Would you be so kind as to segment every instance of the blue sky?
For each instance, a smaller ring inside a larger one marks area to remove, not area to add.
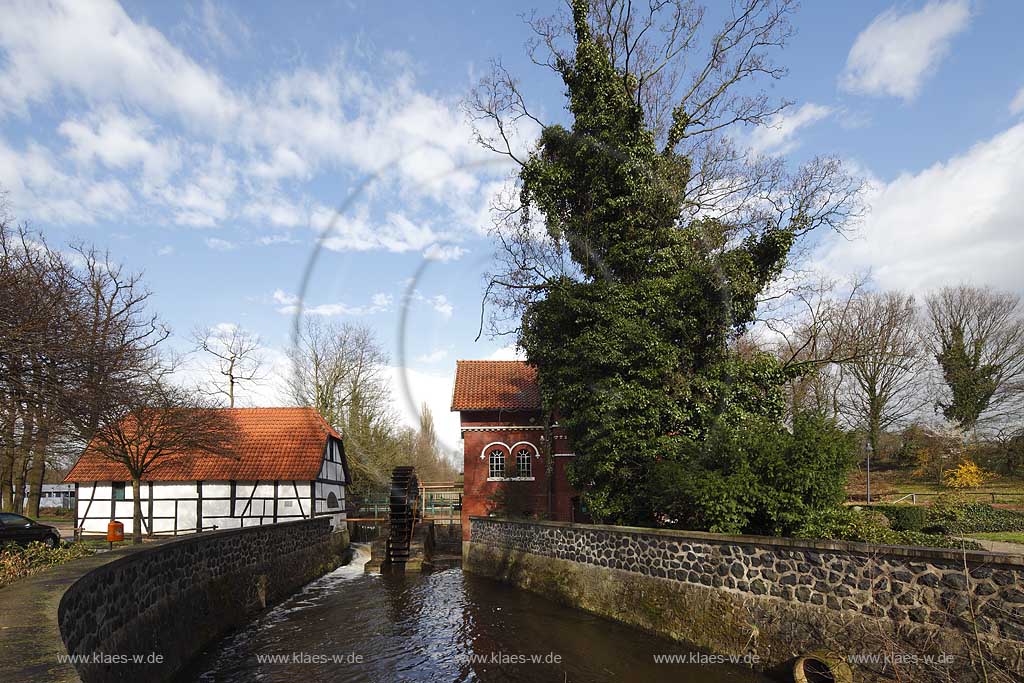
[[[279,363],[300,281],[320,231],[334,222],[304,300],[312,314],[374,327],[397,367],[403,350],[415,401],[429,401],[450,444],[458,438],[455,421],[446,413],[455,358],[509,357],[508,340],[476,341],[482,279],[493,249],[486,235],[488,202],[512,170],[476,147],[458,104],[492,59],[499,58],[520,78],[533,109],[546,121],[564,120],[562,88],[550,72],[530,65],[523,46],[531,34],[519,15],[534,8],[548,14],[555,4],[334,2],[286,3],[33,2],[4,2],[0,35],[0,178],[14,213],[58,243],[77,237],[110,249],[115,257],[144,272],[158,310],[175,329],[179,346],[194,325],[237,324],[260,334]],[[760,153],[789,156],[795,164],[817,154],[837,154],[868,180],[868,213],[852,240],[822,235],[812,257],[821,271],[837,277],[871,268],[877,285],[918,291],[964,280],[1022,291],[1024,210],[1016,198],[1024,184],[1024,42],[1019,40],[1024,4],[1008,0],[948,0],[940,2],[807,2],[793,20],[798,34],[779,59],[791,72],[771,90],[796,103],[769,128],[740,132],[741,141]],[[263,405],[280,399],[270,383],[246,398]],[[404,307],[408,315],[404,342],[397,334]],[[518,143],[526,147],[535,131],[523,130]],[[421,272],[405,308],[408,281]]]

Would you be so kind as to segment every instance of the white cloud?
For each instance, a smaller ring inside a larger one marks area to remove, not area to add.
[[[274,181],[286,178],[307,178],[310,172],[310,166],[301,156],[289,148],[278,145],[267,159],[260,159],[253,162],[249,170],[252,175],[262,179]]]
[[[1024,113],[1024,87],[1021,87],[1010,104],[1010,111],[1013,115]]]
[[[917,11],[902,12],[892,8],[877,16],[867,28],[857,36],[848,56],[846,67],[840,78],[840,86],[849,91],[872,95],[890,95],[909,101],[916,97],[924,81],[948,53],[952,39],[967,27],[970,19],[970,8],[967,0],[933,0]]]
[[[247,24],[232,10],[225,3],[215,3],[210,0],[203,0],[199,6],[187,5],[186,12],[191,22],[185,29],[194,33],[197,25],[200,29],[199,34],[208,49],[232,56],[238,53],[240,44],[249,42],[252,34]]]
[[[218,251],[228,251],[232,250],[236,247],[232,242],[218,238],[206,238],[205,243],[208,248]]]
[[[972,147],[969,151],[916,173],[905,173],[887,183],[873,182],[867,199],[870,210],[857,236],[850,240],[834,237],[822,244],[816,256],[820,266],[835,274],[844,275],[870,270],[879,287],[905,289],[917,293],[936,286],[969,282],[1018,291],[1024,290],[1020,267],[1024,260],[1024,241],[1020,238],[1024,221],[1024,205],[1020,201],[1020,188],[1024,187],[1024,122]]]
[[[436,243],[447,236],[436,232],[429,224],[411,220],[403,214],[395,212],[388,213],[383,221],[375,221],[370,217],[368,208],[364,205],[349,213],[339,213],[333,209],[321,206],[314,209],[311,216],[311,225],[323,234],[323,246],[334,251],[355,251],[384,250],[395,253],[432,249],[433,254],[441,254]],[[448,250],[445,255],[454,256],[456,252]]]
[[[287,233],[283,234],[266,235],[257,239],[256,243],[261,246],[269,246],[279,244],[297,244],[301,242]]]
[[[157,256],[172,256],[175,252],[175,248],[170,245],[166,245],[161,247],[157,250]]]
[[[454,373],[452,368],[436,373],[419,371],[408,368],[390,367],[389,372],[391,382],[394,407],[400,418],[408,427],[417,428],[419,423],[421,405],[426,403],[432,414],[440,443],[447,449],[461,451],[459,447],[460,431],[459,413],[451,411],[451,404],[454,380]]]
[[[450,303],[445,295],[437,295],[426,299],[433,309],[446,319],[450,319],[453,314],[453,305]]]
[[[436,363],[448,357],[448,350],[441,348],[442,349],[437,349],[429,353],[418,356],[416,360],[421,363],[425,363],[429,364]]]
[[[158,137],[155,125],[144,117],[130,117],[113,110],[108,110],[101,114],[94,114],[85,120],[68,119],[59,125],[58,132],[68,140],[70,147],[66,153],[80,163],[90,163],[98,161],[111,168],[124,169],[137,165],[142,165],[146,177],[154,182],[162,181],[180,166],[181,161],[178,148],[174,141],[161,136],[159,142],[153,142],[150,138]]]
[[[802,128],[808,126],[829,116],[834,111],[829,107],[811,103],[807,103],[794,110],[782,112],[773,116],[766,126],[760,126],[754,129],[750,136],[750,149],[755,154],[763,154],[780,155],[785,154],[795,149],[798,145],[795,135]]]
[[[514,345],[508,345],[510,346],[503,347],[493,352],[486,360],[526,360],[526,356],[522,349]]]
[[[301,67],[269,73],[253,85],[230,85],[208,61],[199,62],[154,28],[132,18],[113,0],[33,2],[27,0],[5,7],[0,36],[0,117],[32,117],[34,108],[57,103],[70,112],[50,138],[66,143],[61,155],[47,152],[53,171],[49,190],[36,181],[30,191],[11,194],[23,216],[69,223],[92,221],[105,213],[124,210],[124,197],[68,198],[69,177],[87,186],[110,179],[102,173],[138,174],[124,183],[134,193],[132,208],[159,221],[197,227],[215,227],[239,216],[290,229],[309,224],[320,231],[334,213],[320,202],[282,191],[295,181],[311,180],[335,172],[375,178],[361,196],[363,211],[340,217],[338,231],[326,242],[330,249],[353,251],[428,252],[428,258],[452,261],[466,252],[458,243],[487,227],[479,223],[497,179],[507,176],[510,161],[479,148],[455,98],[429,94],[418,88],[410,61],[375,59],[370,67],[356,51],[340,51],[319,68]],[[195,8],[191,23],[217,51],[231,51],[235,38],[249,34],[243,22],[207,2]],[[512,142],[522,152],[539,133],[529,125]],[[401,201],[403,213],[391,208]]]
[[[0,45],[7,54],[0,75],[0,89],[5,95],[0,102],[0,110],[24,113],[29,103],[45,101],[55,93],[72,94],[92,102],[116,102],[123,98],[150,110],[176,114],[185,122],[223,130],[242,111],[242,105],[217,76],[202,68],[153,28],[133,21],[118,3],[108,0],[84,3],[67,0],[58,0],[51,2],[22,2],[6,8],[0,27]]]
[[[154,191],[152,194],[172,209],[174,221],[179,224],[197,227],[213,227],[226,219],[231,215],[230,202],[238,184],[236,163],[229,158],[221,148],[213,147],[207,152],[207,156],[196,164],[195,172],[184,184],[177,186],[165,186]]]
[[[281,289],[276,289],[271,296],[274,302],[287,306],[293,306],[298,304],[300,300],[297,296],[287,294]]]
[[[465,248],[455,245],[442,245],[434,243],[427,247],[423,253],[424,258],[435,261],[446,262],[456,260],[460,258],[469,251]]]
[[[257,198],[248,201],[242,211],[245,216],[260,224],[265,221],[274,226],[291,228],[302,225],[306,222],[306,216],[304,208],[299,205],[279,196],[271,196],[273,197]]]
[[[371,315],[388,311],[392,303],[392,296],[382,293],[372,295],[370,304],[363,306],[352,306],[339,302],[302,306],[302,313],[306,315],[330,317],[346,315],[355,316],[362,316]],[[284,315],[292,315],[298,312],[301,299],[297,296],[288,294],[280,289],[276,289],[272,295],[273,302],[280,304],[277,310]]]
[[[8,190],[14,212],[21,217],[34,219],[44,223],[64,223],[68,222],[93,223],[97,218],[120,216],[134,203],[131,193],[120,181],[112,179],[100,181],[67,173],[47,148],[31,141],[22,149],[11,148],[0,136],[0,181],[4,190]]]

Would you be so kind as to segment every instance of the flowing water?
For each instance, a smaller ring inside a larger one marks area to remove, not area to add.
[[[428,574],[366,575],[362,567],[369,558],[366,547],[359,546],[353,562],[314,582],[242,630],[220,641],[203,653],[180,680],[243,682],[256,681],[344,681],[373,683],[396,681],[483,681],[583,683],[606,681],[725,683],[758,682],[768,680],[746,668],[720,663],[655,663],[655,655],[701,656],[690,648],[552,602],[533,594],[455,569]]]

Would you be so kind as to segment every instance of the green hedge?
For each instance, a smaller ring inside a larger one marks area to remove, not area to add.
[[[799,538],[852,541],[886,545],[900,545],[973,550],[981,549],[980,545],[972,541],[958,539],[948,535],[890,528],[891,522],[883,513],[877,510],[839,507],[818,511],[809,516],[795,535]]]
[[[878,504],[869,506],[869,509],[882,513],[889,521],[892,529],[899,531],[919,532],[928,525],[928,509],[922,506],[893,504]]]
[[[928,518],[924,530],[930,532],[948,534],[967,534],[985,532],[1024,532],[1024,514],[1008,510],[995,508],[988,504],[938,501],[928,510]]]

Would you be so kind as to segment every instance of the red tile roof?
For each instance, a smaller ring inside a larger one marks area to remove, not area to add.
[[[473,410],[514,409],[540,409],[541,399],[535,368],[523,361],[488,361],[458,360],[451,409],[455,411]]]
[[[206,454],[187,454],[171,457],[153,467],[145,479],[154,481],[235,480],[313,480],[318,476],[328,436],[341,439],[316,410],[308,407],[264,408],[220,409],[230,413],[238,426],[239,440],[235,447],[237,457],[225,457]],[[66,477],[64,482],[123,481],[130,479],[126,468],[87,448]]]

